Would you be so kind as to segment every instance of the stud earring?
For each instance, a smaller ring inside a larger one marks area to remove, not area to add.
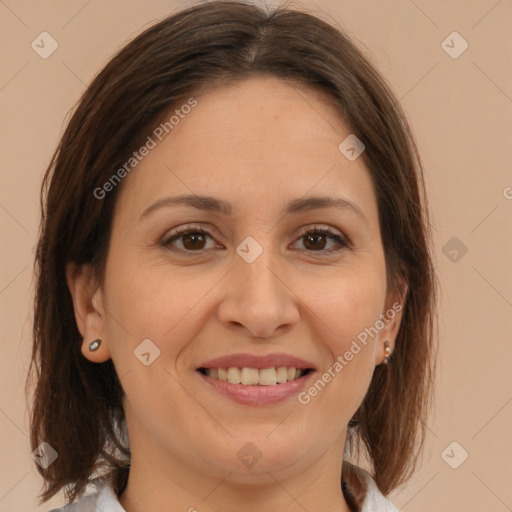
[[[392,351],[391,350],[389,341],[385,341],[384,343],[385,347],[385,357],[382,363],[387,365],[389,362]]]
[[[98,350],[101,344],[102,340],[103,339],[99,338],[89,343],[89,350],[92,352]]]

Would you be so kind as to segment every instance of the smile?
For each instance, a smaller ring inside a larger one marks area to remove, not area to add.
[[[196,373],[205,385],[205,392],[215,394],[212,396],[223,397],[240,404],[256,406],[272,405],[283,401],[296,395],[305,387],[307,382],[317,371],[316,366],[311,362],[293,355],[284,353],[261,354],[239,353],[232,353],[201,362],[196,366]]]
[[[211,368],[199,368],[198,371],[212,379],[233,384],[240,384],[244,386],[273,386],[277,384],[284,384],[291,381],[295,381],[310,371],[309,369],[301,369],[294,367],[281,366],[277,368],[273,367],[260,369],[247,367]]]

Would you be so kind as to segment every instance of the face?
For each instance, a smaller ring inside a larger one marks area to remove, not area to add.
[[[225,476],[228,470],[241,481],[270,471],[276,474],[305,471],[326,458],[339,464],[343,454],[347,424],[363,400],[376,366],[384,360],[384,340],[394,343],[400,317],[394,297],[389,296],[376,199],[369,174],[361,157],[351,162],[337,147],[351,132],[329,101],[318,92],[270,78],[257,78],[195,96],[197,103],[174,127],[170,135],[155,145],[123,182],[116,205],[103,287],[95,289],[90,307],[81,303],[77,289],[89,286],[87,272],[68,272],[68,283],[73,293],[78,326],[87,342],[101,336],[104,341],[97,353],[83,349],[85,357],[98,362],[112,358],[125,393],[124,403],[132,451],[152,456],[156,466],[183,467],[215,476]],[[184,195],[207,196],[215,201],[176,203],[160,200]],[[310,201],[313,196],[338,200],[333,206]]]

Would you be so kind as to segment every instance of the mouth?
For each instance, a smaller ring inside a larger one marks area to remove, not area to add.
[[[276,404],[292,397],[301,391],[306,386],[307,382],[316,371],[315,366],[309,362],[290,355],[281,353],[262,356],[251,354],[235,354],[219,357],[202,363],[196,368],[196,372],[207,386],[207,392],[213,392],[240,404],[255,406],[260,406]]]
[[[262,369],[247,367],[229,367],[207,368],[201,367],[196,371],[212,379],[233,384],[239,384],[245,386],[271,386],[278,385],[297,380],[313,371],[312,368],[302,368],[281,366],[279,367],[262,368]]]

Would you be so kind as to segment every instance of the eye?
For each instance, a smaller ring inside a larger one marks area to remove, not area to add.
[[[344,239],[343,234],[332,231],[328,228],[319,228],[315,226],[311,229],[302,232],[298,239],[303,241],[304,250],[307,252],[330,253],[338,252],[349,247],[349,243]],[[181,226],[170,233],[170,235],[163,240],[162,245],[171,249],[183,252],[200,252],[207,249],[206,244],[209,237],[213,241],[212,235],[201,227]],[[333,246],[326,248],[330,239]]]
[[[172,232],[170,237],[166,238],[163,242],[162,245],[166,247],[171,246],[176,242],[181,242],[181,247],[177,247],[177,250],[188,252],[198,252],[206,249],[204,245],[208,237],[213,240],[209,232],[201,228],[195,228],[188,226],[183,226],[176,229]]]
[[[306,248],[307,252],[316,252],[331,253],[338,252],[349,247],[349,245],[340,233],[332,231],[328,228],[319,228],[315,227],[303,232],[300,236],[298,240],[304,240],[303,244]],[[327,241],[329,239],[334,243],[334,247],[332,246],[326,249]]]

